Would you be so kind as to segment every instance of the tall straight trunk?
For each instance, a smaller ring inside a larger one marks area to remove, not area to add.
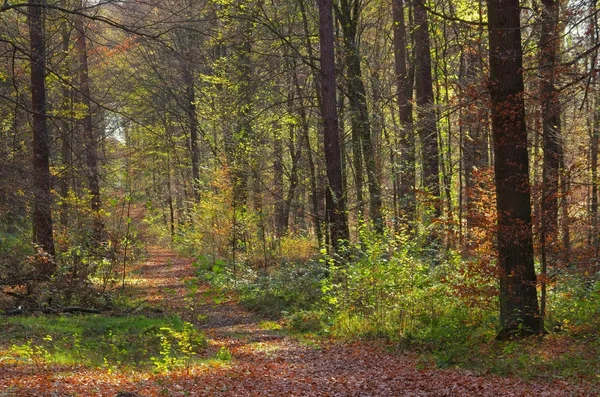
[[[198,140],[198,125],[196,99],[193,72],[191,69],[191,60],[187,59],[184,60],[183,77],[185,87],[186,107],[185,111],[187,116],[189,125],[192,174],[193,179],[192,183],[195,201],[200,199],[199,177],[200,179],[199,164],[200,159]]]
[[[327,218],[330,224],[331,243],[335,250],[339,249],[341,244],[349,239],[349,233],[345,203],[345,192],[343,191],[340,141],[338,127],[336,100],[336,85],[333,31],[332,0],[318,0],[319,16],[320,60],[321,72],[320,76],[321,94],[321,112],[324,129],[323,135],[328,184],[327,197],[328,197]]]
[[[300,159],[302,151],[302,141],[301,137],[297,137],[297,129],[294,123],[290,122],[288,125],[288,139],[289,143],[288,147],[291,159],[291,169],[289,173],[289,185],[283,201],[283,206],[282,217],[284,230],[288,231],[289,225],[290,214],[293,202],[299,182],[299,175]],[[290,93],[288,100],[288,109],[291,115],[293,111],[294,95]],[[294,74],[296,74],[296,64],[293,65]],[[281,156],[281,148],[279,156]]]
[[[310,141],[310,127],[306,107],[303,99],[303,95],[298,77],[298,73],[293,73],[293,79],[295,88],[300,104],[298,110],[300,116],[301,128],[301,134],[298,140],[299,147],[304,147],[306,158],[308,164],[310,191],[310,199],[312,211],[312,217],[316,236],[319,245],[323,244],[321,225],[321,220],[319,208],[319,194],[316,168]],[[317,96],[320,98],[320,92]],[[320,104],[320,99],[318,101]]]
[[[600,135],[600,91],[597,91],[594,103],[595,106],[593,123],[590,140],[590,150],[591,182],[591,201],[590,205],[591,239],[591,245],[596,249],[596,255],[598,255],[600,247],[599,225],[598,206],[598,155]]]
[[[301,140],[298,141],[295,147],[294,145],[294,141],[291,141],[289,149],[292,161],[289,179],[289,186],[285,197],[283,211],[284,227],[286,231],[289,227],[289,218],[293,202],[299,182],[299,170],[301,151]],[[290,138],[295,132],[295,128],[290,125]]]
[[[33,131],[33,157],[32,161],[33,181],[33,243],[38,245],[50,255],[55,255],[51,205],[51,188],[49,162],[50,152],[50,143],[47,125],[45,71],[46,53],[44,38],[44,24],[43,9],[46,0],[32,0],[28,7],[27,20],[29,28],[29,33],[31,56],[30,67]],[[44,269],[40,269],[41,275],[47,277],[53,274],[55,267],[51,260]]]
[[[283,177],[284,173],[283,164],[283,147],[280,126],[273,129],[273,192],[275,203],[275,231],[278,238],[282,237],[287,231],[287,219],[285,219],[284,202],[284,194]]]
[[[309,125],[305,107],[303,102],[300,108],[300,112],[302,123],[302,137],[305,143],[306,153],[309,169],[311,192],[310,190],[312,213],[313,211],[313,222],[319,246],[323,244],[324,240],[321,225],[321,213],[320,209],[322,205],[319,182],[319,180],[311,146],[309,131]],[[298,3],[302,18],[302,23],[305,41],[305,47],[310,59],[315,59],[314,53],[310,37],[311,37],[304,0],[299,0]],[[322,108],[321,88],[319,71],[315,68],[311,68],[311,73],[314,78],[316,89],[316,95],[318,107]],[[300,85],[296,75],[294,74],[296,89],[300,98],[302,97],[301,92]]]
[[[499,339],[537,334],[541,331],[536,286],[536,278],[533,257],[532,224],[530,198],[529,171],[525,114],[519,0],[488,0],[488,21],[490,61],[490,82],[492,130],[494,146],[496,195],[498,220],[497,240],[498,244],[498,262],[500,285],[500,322],[501,330],[498,335]]]
[[[172,244],[174,242],[175,232],[175,213],[173,199],[171,177],[172,179],[171,166],[171,162],[168,150],[167,152],[166,167],[166,177],[167,187],[166,185],[167,193],[167,202],[169,209],[169,220],[170,240]]]
[[[424,0],[413,0],[415,25],[413,32],[415,44],[416,86],[416,99],[418,119],[417,126],[421,147],[422,169],[422,186],[430,195],[433,202],[434,216],[438,218],[441,214],[440,202],[439,160],[438,135],[434,105],[433,85],[431,65],[430,42],[427,14]]]
[[[460,122],[464,137],[463,142],[464,176],[466,193],[465,197],[467,240],[471,244],[471,232],[476,225],[477,214],[479,210],[480,200],[479,191],[475,175],[476,171],[485,168],[488,162],[487,157],[487,150],[485,138],[486,132],[485,123],[487,119],[484,113],[485,103],[479,99],[483,74],[479,66],[479,55],[472,48],[468,48],[463,55],[464,63],[460,81],[461,87],[461,99],[464,103],[461,107]]]
[[[593,105],[593,123],[591,131],[590,144],[591,185],[590,222],[591,240],[590,242],[595,251],[596,258],[600,253],[600,246],[598,204],[598,155],[600,136],[600,85],[598,80],[598,76],[594,76],[593,86],[595,89],[596,94],[592,101]],[[592,40],[595,44],[600,38],[600,27],[598,23],[598,14],[595,12],[591,22],[592,28]],[[593,11],[595,9],[597,0],[591,0],[590,6]],[[598,63],[598,51],[595,52],[593,62]],[[566,201],[566,197],[562,200]],[[563,181],[562,185],[566,184]]]
[[[247,203],[248,193],[249,162],[248,153],[251,147],[252,132],[251,113],[253,101],[252,68],[250,56],[251,48],[251,28],[247,26],[242,26],[244,41],[237,46],[236,50],[238,61],[237,68],[237,72],[240,79],[238,91],[237,122],[236,130],[228,139],[226,146],[226,150],[232,171],[233,193],[233,204],[235,209],[244,211]]]
[[[372,139],[370,119],[366,99],[366,91],[362,74],[358,44],[359,0],[340,0],[340,7],[336,9],[336,14],[341,24],[345,55],[345,62],[347,82],[347,93],[351,115],[351,126],[353,136],[359,139],[366,172],[369,195],[369,208],[370,216],[376,231],[383,232],[383,228],[381,188],[377,176],[377,170],[376,157]]]
[[[69,207],[67,197],[69,193],[69,188],[72,171],[72,132],[70,116],[72,109],[72,91],[68,84],[63,84],[61,92],[62,100],[61,109],[63,116],[60,123],[61,129],[61,161],[62,171],[59,188],[61,198],[60,213],[60,224],[65,230],[68,226],[69,220]],[[68,56],[69,50],[71,33],[69,29],[69,24],[65,22],[62,27],[61,33],[62,37],[62,51],[64,56]],[[71,70],[69,62],[65,62],[64,68],[62,72],[64,77],[67,81],[71,81]]]
[[[291,159],[291,168],[289,176],[289,184],[287,192],[283,202],[282,219],[282,225],[286,233],[289,227],[289,221],[292,205],[299,182],[300,160],[302,152],[302,136],[294,122],[290,122],[288,125],[289,150]],[[293,114],[294,110],[294,103],[299,100],[300,114],[304,113],[301,92],[299,88],[297,59],[291,59],[292,64],[290,68],[292,71],[292,78],[290,86],[290,92],[288,98],[288,108],[289,114]],[[279,157],[283,165],[282,154],[282,148],[279,148],[279,153],[275,155]],[[282,172],[283,174],[283,167],[281,164]],[[283,194],[283,186],[282,188],[282,196]]]
[[[413,128],[412,103],[413,82],[407,68],[407,51],[408,43],[405,24],[403,0],[392,0],[392,6],[394,26],[393,32],[394,36],[395,73],[397,88],[397,100],[399,109],[400,129],[400,160],[396,173],[399,184],[398,189],[398,195],[400,215],[409,225],[414,221],[416,210],[415,183],[415,142]]]
[[[546,297],[546,278],[547,266],[556,264],[558,228],[559,192],[559,167],[561,152],[561,127],[559,94],[555,87],[557,76],[556,66],[558,62],[559,36],[558,18],[559,14],[559,2],[555,0],[543,0],[540,42],[540,94],[544,153],[542,199],[541,206],[541,240],[542,274],[541,314],[543,319],[545,315]]]
[[[75,22],[76,38],[76,45],[79,63],[78,67],[79,89],[85,114],[82,122],[86,172],[90,194],[90,205],[93,216],[93,243],[98,244],[101,240],[104,227],[100,216],[101,202],[98,168],[97,141],[93,128],[91,104],[90,81],[88,71],[88,58],[86,34],[83,16],[76,16]]]

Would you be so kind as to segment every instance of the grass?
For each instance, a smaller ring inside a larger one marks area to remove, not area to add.
[[[582,338],[564,333],[565,334],[550,334],[543,338],[531,338],[524,340],[517,340],[502,342],[494,341],[458,344],[449,344],[434,351],[422,351],[419,365],[424,368],[429,367],[446,368],[457,367],[466,368],[480,374],[491,373],[503,376],[516,376],[526,380],[541,379],[549,380],[560,379],[568,379],[576,382],[583,380],[592,383],[598,383],[600,370],[600,343],[598,336]]]
[[[206,345],[206,339],[189,324],[175,316],[150,318],[142,316],[116,317],[108,317],[97,315],[89,316],[35,316],[6,318],[3,327],[3,337],[0,343],[0,360],[7,362],[20,362],[38,365],[49,363],[68,365],[81,365],[92,368],[102,367],[113,368],[134,368],[147,369],[153,367],[157,370],[188,364],[197,357]]]

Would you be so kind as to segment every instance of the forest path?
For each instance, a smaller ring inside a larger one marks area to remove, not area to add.
[[[178,396],[415,396],[556,396],[589,395],[571,388],[564,382],[549,384],[526,383],[521,380],[488,375],[480,376],[461,370],[418,369],[415,357],[408,354],[403,355],[387,352],[383,346],[368,342],[352,343],[325,341],[317,343],[288,335],[276,330],[267,330],[258,318],[230,300],[215,300],[215,292],[204,282],[196,289],[192,287],[196,280],[191,259],[183,258],[164,248],[150,247],[148,260],[136,270],[141,280],[139,293],[145,295],[148,302],[161,307],[163,311],[177,313],[186,320],[192,322],[206,334],[210,342],[209,355],[224,347],[231,353],[232,358],[229,364],[195,372],[154,378],[135,386],[140,396],[148,395],[152,388],[148,382],[160,384],[165,395]]]

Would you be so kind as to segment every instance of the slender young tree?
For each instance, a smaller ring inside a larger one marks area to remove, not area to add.
[[[488,5],[488,31],[489,35],[491,114],[494,149],[495,178],[498,221],[497,229],[498,261],[500,284],[500,320],[501,330],[498,335],[499,339],[537,334],[541,331],[536,286],[536,278],[533,257],[532,224],[530,200],[529,169],[525,115],[519,0],[489,0]]]

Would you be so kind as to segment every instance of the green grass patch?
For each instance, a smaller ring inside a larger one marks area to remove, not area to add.
[[[87,316],[38,316],[5,318],[3,338],[0,344],[0,360],[7,362],[13,361],[34,364],[55,363],[69,365],[82,365],[89,367],[154,369],[158,371],[189,365],[197,359],[207,343],[205,337],[190,325],[175,316],[150,318],[142,316],[116,317],[107,317],[99,315]]]
[[[282,326],[278,323],[274,321],[260,321],[258,325],[259,328],[266,331],[278,331],[282,329]]]

